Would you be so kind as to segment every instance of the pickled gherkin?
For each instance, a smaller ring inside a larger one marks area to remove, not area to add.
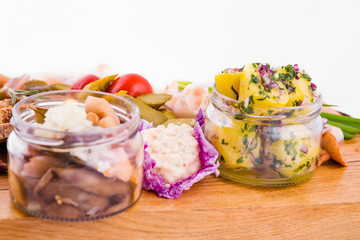
[[[113,81],[115,80],[118,75],[119,74],[114,74],[116,75],[111,75],[95,81],[88,84],[83,88],[84,90],[99,91],[106,92],[110,86]]]
[[[71,88],[71,86],[67,84],[61,83],[56,83],[49,85],[50,90],[70,90]]]
[[[47,83],[47,82],[40,80],[29,80],[31,81],[27,81],[24,85],[24,90],[36,90],[40,92],[42,92],[49,91],[50,89]]]
[[[137,98],[149,106],[157,110],[158,110],[160,106],[161,106],[171,99],[172,97],[171,95],[167,94],[144,94],[137,97]]]

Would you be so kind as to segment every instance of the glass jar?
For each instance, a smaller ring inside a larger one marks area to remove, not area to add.
[[[323,123],[320,116],[322,104],[322,95],[317,96],[315,103],[296,107],[272,107],[256,111],[262,113],[258,116],[246,114],[240,108],[240,102],[229,98],[219,93],[214,86],[211,98],[212,104],[207,108],[205,124],[205,136],[215,147],[219,151],[220,173],[223,177],[239,182],[255,185],[272,186],[292,185],[306,180],[314,174],[317,168]]]
[[[47,219],[75,221],[99,219],[119,213],[129,208],[136,203],[141,194],[143,173],[142,166],[144,150],[141,135],[138,131],[140,122],[139,109],[130,101],[121,97],[105,93],[72,90],[48,92],[34,95],[24,99],[15,105],[11,122],[14,127],[14,131],[10,135],[7,142],[9,166],[8,176],[11,198],[14,204],[23,211],[31,215]],[[110,128],[98,128],[85,132],[60,131],[47,129],[36,123],[35,118],[34,107],[48,108],[61,105],[66,99],[75,99],[78,106],[83,107],[85,100],[88,95],[106,99],[112,106],[120,120],[121,124]]]

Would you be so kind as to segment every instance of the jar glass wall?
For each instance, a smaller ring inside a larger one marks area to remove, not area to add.
[[[9,137],[7,143],[9,163],[9,183],[11,198],[15,205],[26,213],[39,217],[51,219],[75,221],[82,220],[91,220],[113,215],[129,208],[140,198],[142,186],[142,164],[144,151],[142,139],[138,130],[140,122],[139,111],[135,105],[126,99],[105,93],[85,91],[57,91],[38,94],[27,98],[16,104],[13,110],[13,116],[11,120],[14,130]],[[120,120],[121,124],[110,128],[99,128],[86,132],[57,131],[44,128],[35,121],[34,107],[48,108],[61,105],[66,99],[76,99],[78,107],[84,106],[85,99],[89,95],[105,99],[111,104]]]
[[[220,172],[223,177],[239,182],[256,185],[271,186],[278,186],[295,184],[303,181],[311,177],[317,168],[320,146],[320,140],[323,124],[320,115],[322,103],[320,94],[314,103],[307,105],[295,107],[274,107],[263,109],[262,113],[258,116],[246,114],[240,110],[240,103],[221,94],[214,87],[211,99],[212,103],[206,111],[205,134],[207,138],[219,152]]]

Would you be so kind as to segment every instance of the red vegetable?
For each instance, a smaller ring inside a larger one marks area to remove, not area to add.
[[[153,91],[152,87],[148,81],[143,77],[137,74],[126,74],[117,78],[112,84],[108,90],[109,93],[113,93],[114,94],[120,91],[120,90],[124,90],[127,91],[127,94],[133,97],[136,97],[140,95],[151,93],[153,93]]]
[[[74,90],[82,90],[86,85],[99,79],[100,79],[100,78],[94,75],[88,75],[84,76],[84,77],[80,79],[72,85],[71,89]]]

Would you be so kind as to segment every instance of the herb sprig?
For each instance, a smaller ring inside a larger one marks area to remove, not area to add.
[[[328,119],[327,123],[333,126],[340,128],[342,130],[345,139],[349,139],[353,138],[356,134],[360,133],[360,119],[358,118],[354,118],[346,116],[339,115],[328,113],[323,112],[322,114],[321,112],[321,117]]]

